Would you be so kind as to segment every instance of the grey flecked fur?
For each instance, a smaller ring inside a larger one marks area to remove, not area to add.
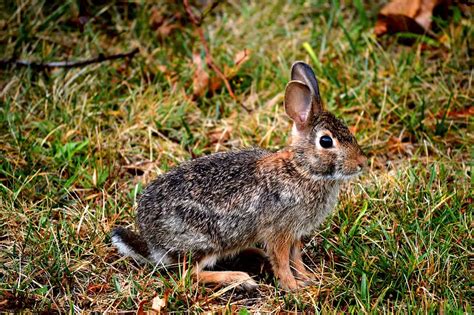
[[[258,148],[214,154],[186,162],[159,177],[145,189],[139,201],[137,213],[137,220],[140,234],[138,244],[147,243],[148,251],[137,247],[137,253],[149,253],[150,259],[157,261],[166,256],[167,263],[177,261],[178,256],[191,254],[197,260],[211,256],[220,257],[237,252],[256,243],[266,244],[281,235],[289,235],[296,240],[313,232],[335,206],[340,182],[359,173],[365,158],[354,137],[343,123],[328,112],[323,111],[316,79],[309,66],[300,62],[293,66],[294,77],[287,87],[286,110],[295,123],[292,143],[282,151],[272,152]],[[327,149],[317,146],[321,133],[331,135],[337,145],[333,148]],[[117,228],[113,235],[133,250],[130,235]],[[307,76],[311,77],[305,82],[298,78]],[[296,104],[292,103],[307,101],[312,103]]]

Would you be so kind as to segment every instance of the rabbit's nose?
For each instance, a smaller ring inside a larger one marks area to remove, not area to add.
[[[367,157],[364,155],[360,155],[357,159],[358,170],[360,171],[366,166],[367,162]]]

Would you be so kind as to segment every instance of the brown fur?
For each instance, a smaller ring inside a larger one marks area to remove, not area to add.
[[[263,170],[268,170],[281,169],[285,164],[293,162],[292,161],[294,153],[290,150],[286,150],[284,151],[280,151],[269,155],[264,157],[257,161],[257,167],[258,167]]]
[[[298,285],[291,271],[290,266],[290,254],[291,248],[293,241],[292,235],[288,234],[281,234],[267,243],[267,250],[269,254],[275,275],[279,278],[280,284],[284,289],[292,290],[298,288]]]
[[[205,257],[200,260],[201,261],[196,263],[195,267],[193,268],[192,275],[195,280],[204,284],[209,284],[228,285],[237,284],[242,286],[247,289],[253,289],[257,287],[257,283],[245,272],[235,271],[204,271],[203,266],[200,262],[204,261],[209,257]]]
[[[197,281],[204,284],[219,284],[224,285],[239,284],[245,287],[249,288],[257,285],[253,279],[245,272],[233,271],[201,271],[195,273],[194,276]]]

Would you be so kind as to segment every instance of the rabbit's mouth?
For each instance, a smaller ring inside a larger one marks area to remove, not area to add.
[[[312,175],[312,178],[316,180],[330,180],[343,181],[347,181],[355,178],[361,175],[362,171],[363,170],[357,170],[357,171],[349,173],[350,172],[340,173],[342,172],[337,172],[333,174],[329,175],[327,174],[323,175],[315,174]]]
[[[356,171],[349,173],[342,173],[336,172],[333,176],[334,179],[339,180],[350,180],[355,178],[361,175],[362,171],[362,169],[357,169]]]

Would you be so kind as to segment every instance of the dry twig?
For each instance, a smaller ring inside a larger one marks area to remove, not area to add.
[[[61,61],[41,63],[25,60],[0,60],[0,69],[4,69],[9,65],[28,67],[40,69],[57,68],[70,68],[86,66],[87,65],[112,60],[124,58],[131,58],[140,51],[137,47],[131,51],[126,53],[121,53],[107,56],[102,54],[95,58],[88,59],[79,61]]]
[[[189,0],[183,0],[184,6],[187,13],[191,21],[196,28],[197,33],[205,51],[206,57],[206,62],[221,79],[224,83],[230,95],[233,99],[237,101],[237,99],[228,80],[220,68],[216,64],[213,59],[212,55],[211,55],[209,47],[205,38],[204,32],[201,26],[202,22],[202,17],[198,17],[193,13],[191,8],[189,4]],[[242,108],[249,112],[251,111],[243,103],[238,102]],[[216,5],[212,5],[213,9]]]

